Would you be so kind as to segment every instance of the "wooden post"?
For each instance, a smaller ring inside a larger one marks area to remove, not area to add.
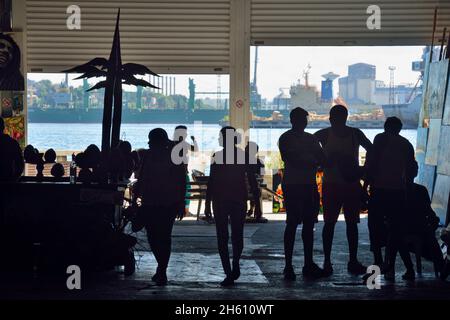
[[[434,12],[433,26],[432,37],[431,46],[429,62],[431,63],[432,61],[433,55],[433,51],[434,45],[435,35],[437,20],[437,12],[438,8],[436,6]]]
[[[441,61],[443,57],[443,53],[445,41],[446,32],[447,28],[445,27],[443,30],[443,35],[441,41],[440,39],[441,43],[441,44],[439,56],[439,61]]]

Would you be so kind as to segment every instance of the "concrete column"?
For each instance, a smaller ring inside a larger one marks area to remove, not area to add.
[[[231,0],[230,37],[230,102],[229,106],[230,112],[230,124],[236,128],[241,129],[247,132],[250,121],[250,96],[249,92],[250,78],[250,20],[251,0]]]

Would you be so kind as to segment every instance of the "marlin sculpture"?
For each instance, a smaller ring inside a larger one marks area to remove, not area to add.
[[[120,8],[117,15],[115,30],[112,47],[109,59],[98,57],[93,59],[86,63],[64,71],[64,73],[81,73],[83,74],[75,79],[87,79],[95,77],[106,77],[106,80],[99,82],[87,91],[105,88],[103,117],[102,128],[102,154],[108,155],[111,149],[117,147],[120,137],[120,132],[122,113],[122,84],[132,85],[159,89],[158,87],[142,79],[135,78],[135,75],[144,75],[149,74],[160,77],[155,73],[145,66],[140,64],[130,63],[122,64],[119,26],[120,14]]]

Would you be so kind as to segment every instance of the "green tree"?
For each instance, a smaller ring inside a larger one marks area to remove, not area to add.
[[[36,92],[37,97],[38,96],[40,105],[46,107],[53,107],[55,106],[55,102],[53,97],[56,91],[55,84],[54,86],[50,80],[40,80],[35,84]]]
[[[178,94],[171,96],[174,101],[176,110],[177,109],[186,109],[188,104],[188,99],[186,96]]]

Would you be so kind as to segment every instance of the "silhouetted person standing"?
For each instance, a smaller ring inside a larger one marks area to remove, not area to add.
[[[362,176],[362,171],[359,166],[359,148],[361,146],[368,151],[373,146],[361,130],[346,125],[348,114],[347,108],[341,105],[334,105],[330,111],[330,121],[331,127],[320,130],[314,134],[319,140],[326,154],[329,161],[328,165],[324,168],[323,185],[324,226],[323,231],[324,267],[325,273],[330,276],[333,272],[331,260],[331,254],[335,225],[342,208],[344,212],[346,224],[346,231],[349,248],[349,261],[347,267],[348,271],[353,274],[365,274],[366,268],[357,260],[358,240],[358,227],[361,202],[362,188],[360,180]]]
[[[297,107],[291,111],[290,116],[292,128],[280,136],[278,144],[282,159],[285,164],[285,170],[282,182],[282,188],[287,214],[286,226],[284,236],[285,265],[284,272],[284,276],[286,280],[293,281],[296,277],[292,263],[292,259],[297,227],[299,224],[303,223],[302,233],[302,237],[304,249],[304,266],[302,272],[305,277],[318,278],[323,276],[323,270],[314,263],[313,258],[313,244],[314,236],[313,231],[319,210],[319,196],[316,181],[316,173],[319,165],[324,165],[326,158],[317,138],[315,136],[304,131],[307,125],[307,120],[308,114],[304,109]]]
[[[24,161],[22,151],[17,141],[12,138],[8,135],[4,134],[5,126],[4,120],[0,116],[0,181],[15,181],[22,175],[24,168]]]
[[[171,153],[173,146],[173,142],[169,140],[166,131],[160,128],[152,130],[149,134],[149,147],[144,156],[141,167],[139,171],[136,189],[137,196],[141,198],[143,207],[141,209],[149,243],[158,265],[156,274],[151,278],[158,285],[167,285],[167,279],[166,271],[171,253],[171,235],[174,222],[177,216],[181,219],[184,205],[184,199],[186,190],[185,171],[184,164],[175,165],[171,158]]]
[[[264,175],[264,164],[258,156],[259,146],[254,142],[249,141],[245,149],[246,159],[247,163],[250,167],[250,168],[254,173],[256,178],[259,178]],[[259,194],[260,196],[257,202],[254,202],[252,199],[250,202],[250,208],[247,213],[247,216],[254,216],[256,222],[266,222],[268,221],[261,216],[263,215],[262,208],[261,190],[259,187]]]
[[[187,187],[186,185],[187,193],[186,191],[184,214],[185,216],[190,214],[189,213],[190,199],[188,198],[190,195],[189,191],[190,189],[190,181],[188,168],[189,160],[189,153],[198,152],[198,146],[194,136],[191,136],[192,145],[186,141],[187,137],[187,127],[183,125],[180,125],[175,128],[174,136],[174,140],[175,146],[172,152],[178,157],[177,161],[181,161],[185,165],[186,173],[186,179]]]
[[[406,247],[402,239],[404,235],[404,228],[402,224],[402,218],[406,208],[406,192],[410,177],[414,174],[415,158],[414,148],[410,142],[399,134],[402,128],[400,119],[393,117],[388,117],[385,123],[385,132],[377,135],[374,140],[373,148],[368,154],[367,160],[370,189],[369,222],[371,245],[375,258],[375,264],[382,265],[381,245],[383,241],[382,223],[387,220],[387,267],[385,271],[385,277],[392,280],[395,276],[395,261],[397,252],[399,252],[407,269],[404,279],[413,279],[415,274],[411,260]]]
[[[228,286],[233,285],[240,275],[240,259],[243,249],[243,236],[248,194],[246,179],[249,182],[254,201],[258,201],[259,197],[256,178],[254,172],[246,162],[245,152],[238,147],[238,136],[234,127],[225,127],[220,130],[219,143],[223,149],[215,153],[212,158],[207,190],[207,201],[212,201],[213,211],[216,226],[218,246],[219,253],[226,278],[221,283],[222,286]],[[229,220],[231,224],[231,233],[233,253],[233,260],[231,266],[228,245],[229,237],[228,226]]]

